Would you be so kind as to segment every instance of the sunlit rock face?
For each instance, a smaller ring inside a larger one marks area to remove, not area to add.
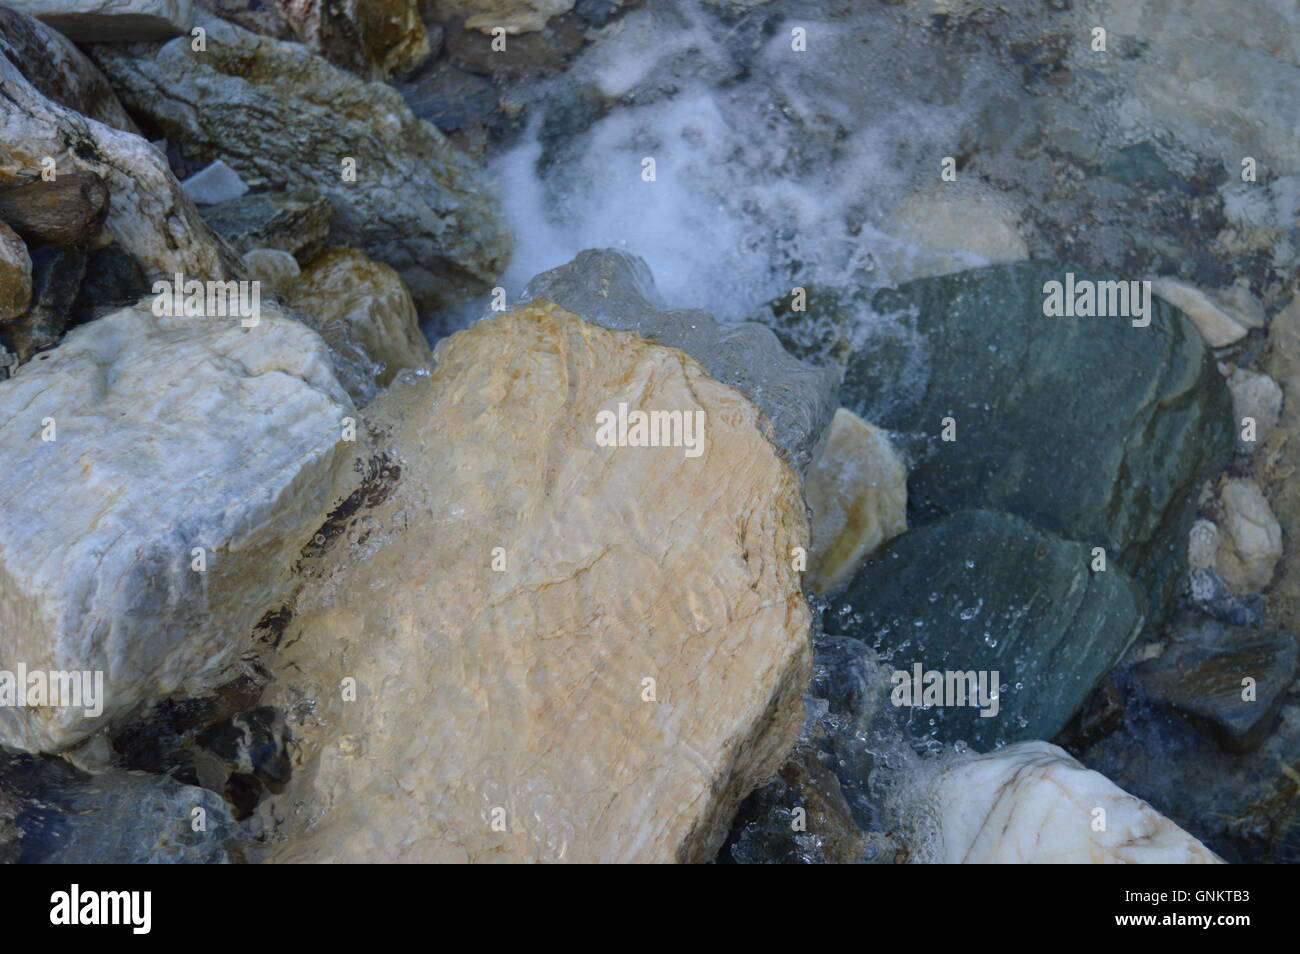
[[[808,582],[811,589],[820,593],[846,582],[860,562],[881,544],[906,530],[907,467],[892,446],[887,434],[842,407],[836,411],[822,452],[807,473],[806,494],[813,517]]]
[[[995,863],[1189,864],[1220,863],[1220,859],[1187,832],[1095,771],[1088,770],[1059,748],[1044,742],[1027,742],[953,763],[939,774],[933,792],[933,810],[939,826],[936,858],[923,859],[952,863],[982,864]]]
[[[292,784],[275,809],[285,839],[271,854],[276,861],[531,862],[675,862],[711,858],[742,796],[774,773],[798,733],[810,663],[809,614],[790,555],[809,540],[798,476],[763,435],[756,407],[679,350],[588,323],[549,302],[539,301],[443,339],[432,376],[406,374],[367,410],[368,431],[391,450],[360,507],[304,571],[309,578],[284,638],[269,702],[284,709],[300,749]],[[606,446],[598,438],[598,413],[629,410],[699,412],[704,420],[703,444],[687,446]]]
[[[0,385],[0,653],[0,670],[103,672],[102,713],[87,718],[85,708],[0,706],[0,744],[46,753],[68,748],[137,704],[197,683],[223,663],[264,613],[285,599],[290,566],[346,485],[341,420],[355,411],[335,377],[326,346],[316,333],[265,304],[257,327],[244,328],[236,318],[156,317],[149,307],[124,308],[74,330],[59,347],[40,356]]]

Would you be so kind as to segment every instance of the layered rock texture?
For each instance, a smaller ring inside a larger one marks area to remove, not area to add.
[[[1192,836],[1096,772],[1086,769],[1058,747],[1041,742],[1027,742],[987,755],[956,761],[939,773],[931,798],[938,825],[936,858],[924,858],[948,863],[1195,864],[1220,863],[1220,859]]]
[[[240,276],[242,267],[237,255],[207,227],[169,169],[165,156],[139,136],[101,124],[43,95],[5,55],[0,56],[0,185],[8,186],[56,180],[63,174],[84,173],[101,180],[111,195],[105,224],[113,237],[151,277],[170,279],[177,271],[196,278],[217,279]]]
[[[75,330],[59,345],[0,386],[0,532],[0,670],[101,671],[106,695],[101,715],[89,719],[80,708],[0,707],[0,743],[33,751],[65,750],[135,705],[202,682],[218,669],[264,613],[282,603],[290,564],[344,488],[339,438],[353,405],[336,380],[326,346],[315,333],[264,304],[259,325],[246,329],[234,318],[159,318],[147,307],[123,309]]]
[[[928,731],[931,719],[938,738],[947,742],[964,741],[982,750],[1000,743],[1053,737],[1064,727],[1098,681],[1118,663],[1143,626],[1142,593],[1118,566],[1094,573],[1091,553],[1082,545],[1044,532],[1016,517],[988,511],[962,511],[897,538],[869,559],[825,611],[828,631],[849,632],[890,656],[890,666],[910,674],[918,663],[923,671],[999,673],[997,705],[977,706],[973,701],[914,709],[915,730]]]
[[[792,548],[808,545],[808,530],[797,474],[766,439],[759,409],[680,350],[585,321],[540,299],[443,340],[432,375],[404,375],[368,409],[368,428],[392,448],[363,497],[304,568],[310,582],[296,601],[269,701],[286,709],[301,752],[282,810],[289,839],[272,853],[280,861],[692,861],[712,857],[742,796],[776,770],[799,730],[810,656],[809,615],[792,562]],[[597,440],[598,414],[620,406],[703,416],[705,440],[697,457],[681,446],[612,446]]]
[[[61,33],[11,5],[0,7],[0,51],[42,94],[61,105],[118,129],[138,132],[107,80],[89,58]]]
[[[204,14],[198,18],[207,31],[207,51],[195,52],[184,37],[151,50],[102,45],[93,54],[128,102],[198,158],[225,160],[252,187],[314,186],[334,203],[333,242],[358,247],[400,272],[420,309],[449,303],[465,292],[488,288],[507,260],[511,245],[494,198],[488,193],[472,161],[430,125],[414,117],[398,92],[385,84],[364,82],[295,44],[261,36]],[[266,114],[294,117],[292,125],[265,121]]]
[[[1025,262],[920,280],[875,294],[870,310],[892,319],[890,340],[869,340],[848,360],[841,403],[887,430],[925,435],[928,452],[915,462],[909,478],[910,504],[921,518],[979,506],[1014,513],[1055,534],[1105,548],[1147,591],[1153,625],[1165,619],[1185,568],[1185,546],[1203,482],[1222,471],[1233,453],[1232,410],[1227,388],[1197,330],[1188,318],[1153,295],[1149,326],[1136,328],[1129,317],[1047,317],[1043,311],[1047,282],[1112,280],[1107,276],[1048,262]],[[942,440],[946,419],[952,419],[951,440]],[[910,351],[890,341],[921,342]]]

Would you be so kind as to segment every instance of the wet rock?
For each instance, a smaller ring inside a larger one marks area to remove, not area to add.
[[[762,435],[759,413],[738,391],[715,380],[688,355],[629,333],[591,325],[549,303],[538,302],[482,322],[441,341],[432,375],[403,377],[367,411],[367,427],[384,435],[401,467],[400,479],[377,507],[362,507],[306,576],[320,582],[299,594],[265,703],[283,708],[300,752],[284,802],[312,806],[289,817],[272,860],[695,861],[714,858],[742,796],[775,772],[799,731],[809,658],[809,617],[789,551],[808,540],[798,477]],[[596,441],[596,413],[620,404],[706,413],[707,449],[689,458],[683,446],[604,446]],[[355,702],[339,689],[344,678],[354,680]]]
[[[490,119],[498,108],[498,95],[491,83],[481,77],[462,71],[447,63],[442,63],[399,89],[414,115],[432,123],[445,133],[451,133]]]
[[[342,325],[349,337],[358,344],[375,367],[375,382],[381,386],[389,385],[400,370],[431,367],[433,360],[431,349],[419,326],[414,303],[397,273],[354,249],[332,248],[312,260],[297,279],[287,284],[286,294],[293,307],[310,315],[312,327]]]
[[[27,311],[32,295],[32,263],[25,243],[0,219],[0,321],[19,317]]]
[[[62,34],[29,15],[4,5],[0,10],[0,51],[40,93],[61,105],[113,127],[130,132],[138,132],[107,80],[90,59]]]
[[[1295,638],[1289,633],[1269,633],[1227,626],[1211,620],[1175,627],[1175,637],[1159,656],[1134,668],[1134,676],[1147,697],[1178,710],[1230,752],[1246,752],[1257,748],[1272,730],[1284,698],[1296,675],[1297,647]]]
[[[740,391],[763,413],[773,442],[801,473],[810,464],[834,414],[837,375],[831,370],[812,367],[788,355],[768,328],[755,323],[719,323],[700,310],[666,310],[647,267],[639,257],[613,249],[582,251],[572,262],[541,274],[528,283],[522,296],[524,300],[545,298],[595,324],[618,330],[629,330],[666,346],[681,349],[701,363],[714,378]]]
[[[238,257],[204,223],[170,171],[165,157],[139,136],[98,124],[42,96],[5,57],[0,56],[0,118],[6,129],[6,152],[0,156],[0,182],[9,185],[30,182],[41,174],[46,156],[54,159],[57,178],[81,171],[101,178],[111,195],[106,226],[117,241],[153,278],[172,278],[177,272],[206,279],[238,278],[243,269]]]
[[[1280,418],[1283,395],[1280,386],[1268,375],[1236,367],[1229,378],[1229,387],[1232,395],[1237,431],[1237,446],[1239,451],[1251,454],[1266,441]],[[1243,435],[1247,417],[1254,422],[1254,440],[1246,440]]]
[[[1189,320],[1153,296],[1148,327],[1134,327],[1127,317],[1053,318],[1044,315],[1044,284],[1065,279],[1066,265],[1030,261],[921,280],[878,293],[869,303],[884,330],[861,343],[845,373],[840,403],[892,433],[906,432],[924,440],[910,469],[909,492],[912,523],[961,508],[985,507],[1014,513],[1053,533],[1107,549],[1112,559],[1144,585],[1153,627],[1166,617],[1185,571],[1186,542],[1201,485],[1224,469],[1232,454],[1232,415],[1227,387]],[[867,307],[861,296],[849,296],[840,307],[852,313]],[[1106,280],[1105,276],[1075,271],[1076,280]]]
[[[343,470],[342,419],[355,412],[333,373],[328,352],[318,335],[262,302],[259,324],[245,329],[238,318],[156,317],[148,306],[121,310],[73,330],[58,348],[36,358],[0,387],[0,469],[9,476],[0,497],[0,669],[102,671],[106,696],[99,716],[68,708],[0,708],[0,743],[32,751],[62,751],[138,704],[211,679],[266,611],[284,603],[289,566],[352,477]]]
[[[256,35],[223,21],[200,17],[208,32],[208,52],[195,54],[182,39],[144,52],[108,45],[97,47],[94,54],[128,103],[145,114],[194,155],[224,159],[252,187],[315,186],[334,203],[333,240],[361,249],[399,271],[420,308],[435,308],[468,290],[488,288],[509,256],[510,244],[497,207],[471,161],[429,125],[414,118],[395,89],[379,84],[368,84],[312,55],[301,46]],[[291,123],[267,123],[267,113],[294,118]]]
[[[16,355],[19,364],[26,362],[36,353],[52,346],[59,341],[69,320],[86,269],[87,253],[83,247],[56,248],[46,246],[32,252],[32,298],[28,309],[22,317],[0,325],[0,345]]]
[[[782,766],[776,779],[756,791],[742,806],[718,859],[722,863],[844,864],[861,862],[867,859],[870,838],[854,822],[835,775],[823,762],[818,751],[801,743]]]
[[[1144,623],[1143,596],[1127,576],[1112,563],[1103,573],[1091,570],[1094,556],[1086,545],[1061,539],[1012,516],[985,511],[959,512],[894,539],[867,561],[826,609],[826,630],[857,637],[880,652],[891,667],[912,679],[917,663],[923,672],[987,672],[991,694],[993,672],[999,674],[996,704],[952,698],[921,708],[921,698],[901,697],[901,704],[911,705],[912,733],[989,749],[999,743],[1057,736],[1103,676],[1119,662]]]
[[[1294,765],[1300,746],[1300,696],[1294,688],[1287,692],[1276,727],[1255,751],[1231,754],[1169,707],[1152,703],[1134,689],[1126,700],[1123,727],[1084,752],[1081,759],[1189,831],[1195,832],[1211,849],[1232,863],[1300,863],[1300,785]]]
[[[1258,591],[1269,585],[1282,552],[1282,530],[1262,491],[1254,480],[1235,478],[1226,482],[1220,493],[1219,504],[1222,514],[1216,549],[1215,570],[1234,593],[1250,593]]]
[[[925,799],[936,816],[937,849],[917,852],[916,860],[969,864],[1001,864],[1052,863],[1203,864],[1222,863],[1200,841],[1097,772],[1089,770],[1059,748],[1044,742],[1026,742],[991,753],[957,760],[942,769]]]
[[[445,44],[451,63],[465,71],[510,82],[531,78],[539,78],[565,70],[569,58],[581,48],[583,41],[583,28],[580,17],[568,15],[558,18],[542,31],[507,36],[505,50],[493,50],[493,37],[455,21],[448,22],[445,29]]]
[[[322,250],[327,238],[333,211],[330,201],[314,189],[305,188],[284,191],[248,194],[236,199],[204,208],[201,213],[210,226],[240,252],[245,253],[255,248],[276,248],[292,253],[303,263]]]
[[[1028,248],[1020,235],[1015,210],[1001,197],[983,193],[954,196],[945,186],[928,192],[919,192],[907,198],[891,211],[885,230],[907,243],[908,252],[881,264],[898,280],[935,276],[990,263],[1023,261],[1029,257]]]
[[[0,186],[0,219],[6,222],[31,245],[47,243],[57,246],[88,245],[97,239],[108,215],[110,204],[109,192],[102,178],[94,173],[74,171],[48,181],[39,178],[25,184],[6,188]]]
[[[835,412],[823,451],[806,474],[805,493],[812,516],[812,543],[805,582],[815,593],[834,589],[850,577],[862,559],[874,552],[881,544],[906,530],[907,468],[890,443],[887,435],[842,407]]]
[[[9,840],[14,861],[21,863],[64,864],[234,864],[245,860],[239,844],[242,834],[220,797],[201,788],[184,785],[168,778],[115,770],[99,775],[88,775],[60,761],[26,755],[0,756],[0,803],[9,801],[11,818],[7,825],[0,811],[0,855]],[[201,817],[203,830],[194,830]]]
[[[9,6],[35,17],[76,42],[122,42],[159,39],[189,32],[193,17],[193,0],[10,0]]]
[[[235,200],[248,192],[248,187],[234,170],[219,159],[182,181],[182,186],[188,195],[199,205],[212,205]]]
[[[1212,295],[1178,280],[1168,277],[1155,279],[1152,283],[1153,292],[1185,313],[1195,324],[1209,347],[1218,348],[1233,344],[1246,336],[1253,327],[1263,327],[1264,321],[1257,302],[1242,304],[1239,293],[1235,299],[1225,295]]]

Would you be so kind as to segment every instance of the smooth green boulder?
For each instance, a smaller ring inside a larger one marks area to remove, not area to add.
[[[1096,572],[1090,547],[1040,530],[1016,516],[976,509],[955,513],[894,539],[867,561],[825,610],[825,630],[859,638],[879,652],[886,668],[893,671],[890,703],[912,711],[908,729],[915,738],[931,734],[944,743],[963,741],[984,752],[1003,742],[1054,738],[1066,725],[1098,681],[1120,661],[1144,623],[1144,594],[1116,564]],[[967,693],[964,705],[952,691],[939,697],[939,705],[922,706],[930,672],[944,674],[943,690],[948,690],[948,673],[974,673],[976,684],[956,676],[952,683],[983,688],[984,693]],[[915,680],[918,663],[923,679]]]
[[[828,333],[831,338],[803,342],[807,356],[835,358],[850,339],[840,403],[875,425],[900,434],[914,456],[909,479],[910,520],[914,525],[960,509],[985,508],[1013,513],[1066,538],[1105,547],[1112,559],[1136,578],[1148,595],[1153,625],[1165,620],[1186,570],[1187,538],[1202,483],[1228,466],[1234,437],[1230,394],[1195,326],[1184,314],[1152,294],[1146,327],[1136,327],[1131,317],[1048,317],[1044,311],[1047,282],[1110,281],[1115,277],[1049,262],[1021,262],[924,279],[874,293],[810,293],[804,334]],[[790,337],[799,324],[779,307],[763,319]]]

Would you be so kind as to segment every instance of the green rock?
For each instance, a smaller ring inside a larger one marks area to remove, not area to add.
[[[996,714],[992,705],[915,708],[910,728],[913,735],[933,734],[941,742],[965,741],[979,750],[1024,740],[1053,738],[1077,711],[1098,681],[1118,663],[1144,624],[1144,596],[1115,564],[1103,572],[1092,572],[1090,547],[1049,534],[1014,516],[988,511],[961,511],[894,539],[862,566],[847,587],[826,609],[825,628],[863,640],[880,653],[889,669],[911,673],[918,662],[924,671],[987,672],[990,691],[993,671],[998,674]]]
[[[1147,590],[1153,626],[1166,619],[1186,569],[1186,541],[1202,484],[1225,468],[1233,453],[1232,410],[1228,390],[1191,319],[1152,295],[1150,325],[1137,328],[1125,317],[1046,317],[1043,286],[1074,272],[1076,279],[1107,280],[1109,276],[1048,262],[1024,262],[966,271],[879,291],[869,302],[881,331],[870,331],[848,361],[840,402],[877,426],[923,439],[925,451],[913,463],[908,487],[914,524],[960,509],[985,508],[1010,512],[1060,536],[1103,547]],[[863,296],[846,295],[841,308],[861,313]],[[955,441],[942,441],[943,420],[955,420]]]

